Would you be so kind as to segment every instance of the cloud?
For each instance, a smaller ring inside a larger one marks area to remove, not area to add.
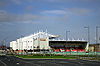
[[[0,10],[0,22],[20,22],[20,21],[22,22],[27,21],[25,22],[32,21],[44,21],[51,20],[53,15],[54,16],[55,16],[53,19],[54,20],[64,21],[69,20],[69,17],[74,15],[75,16],[86,16],[93,12],[93,10],[85,8],[64,8],[66,9],[52,10],[47,10],[40,12],[42,15],[43,16],[31,14],[9,14],[5,11],[4,10]],[[29,7],[29,11],[31,8],[33,7]]]
[[[44,14],[47,14],[58,15],[56,14],[60,15],[58,14],[63,15],[68,15],[66,16],[70,15],[69,16],[73,15],[78,16],[84,16],[85,14],[85,16],[92,12],[93,10],[85,8],[65,8],[62,10],[47,10],[39,13],[46,15]]]
[[[21,4],[21,0],[12,0],[10,1],[16,4]]]
[[[0,8],[9,7],[10,4],[10,6],[15,5],[21,5],[25,4],[30,3],[30,0],[0,0]],[[33,0],[33,1],[34,1],[35,0]]]
[[[38,19],[40,17],[37,15],[27,14],[21,15],[17,14],[19,15],[13,14],[9,14],[7,13],[3,10],[1,10],[0,13],[0,22],[11,22],[24,21],[34,21]]]
[[[58,2],[62,0],[44,0],[42,1],[53,2]],[[65,1],[66,0],[64,0],[64,1]]]
[[[47,20],[45,19],[50,20],[51,20],[59,22],[65,22],[70,20],[71,16],[88,16],[91,12],[92,14],[93,10],[85,8],[63,8],[65,9],[53,10],[48,10],[40,12],[43,16],[45,15],[50,17],[46,18],[47,17],[42,18],[44,17],[41,18]]]
[[[93,11],[93,10],[85,8],[70,8],[66,10],[72,13],[72,15],[76,15],[80,16],[87,15]]]
[[[53,16],[52,19],[53,21],[62,22],[60,23],[65,22],[66,22],[70,20],[70,16],[63,15],[65,16]]]
[[[41,14],[65,14],[67,13],[63,10],[48,10],[41,12]]]
[[[5,0],[0,0],[0,8],[3,8],[9,5],[9,1]]]
[[[100,0],[39,0],[39,1],[52,2],[80,2],[78,1],[85,2],[100,2]]]
[[[98,14],[100,17],[100,7],[98,10]]]
[[[42,16],[40,19],[40,21],[45,21],[45,22],[49,21],[53,21],[62,22],[68,21],[70,17],[65,15],[63,16]]]
[[[4,9],[10,6],[11,5],[12,7],[12,4],[21,4],[21,0],[0,0],[0,8]]]
[[[2,10],[0,10],[0,15],[5,15],[6,13],[6,11]]]
[[[24,23],[34,23],[43,22],[47,22],[51,20],[53,21],[57,21],[61,22],[64,21],[68,21],[69,20],[69,16],[64,15],[66,16],[51,16],[47,15],[49,16],[41,15],[43,16],[38,15],[26,14],[20,15],[22,14],[16,14],[18,15],[14,14],[8,14],[6,11],[2,10],[0,12],[0,22],[8,22],[9,23],[16,22],[21,23],[19,22]]]

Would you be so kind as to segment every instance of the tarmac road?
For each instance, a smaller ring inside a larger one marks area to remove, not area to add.
[[[25,59],[17,58],[13,56],[0,56],[0,66],[100,66],[100,62],[95,61],[81,60],[77,60],[79,59],[75,60],[61,59]]]

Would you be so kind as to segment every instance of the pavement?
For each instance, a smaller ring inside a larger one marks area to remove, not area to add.
[[[75,60],[69,59],[23,59],[12,56],[0,56],[0,66],[100,66],[100,62],[98,61],[90,61],[92,60],[88,61],[90,60],[85,60],[73,59]]]

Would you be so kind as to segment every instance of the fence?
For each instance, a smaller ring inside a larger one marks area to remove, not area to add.
[[[56,54],[63,55],[100,55],[100,52],[87,52],[89,53],[83,52],[53,52],[50,54],[54,54],[58,55]]]

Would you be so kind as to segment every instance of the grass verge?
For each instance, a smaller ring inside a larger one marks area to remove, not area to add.
[[[75,57],[68,56],[58,55],[45,55],[37,54],[39,55],[35,54],[37,55],[16,55],[16,57],[18,57],[26,59],[78,59]]]

